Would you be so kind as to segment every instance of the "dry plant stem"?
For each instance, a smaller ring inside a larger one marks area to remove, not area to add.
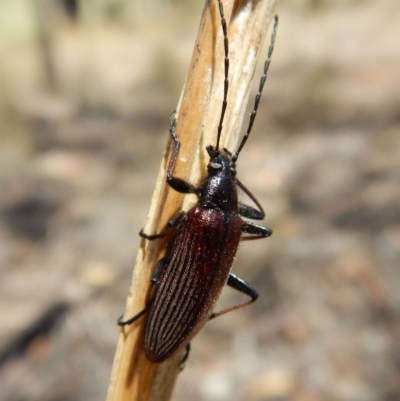
[[[177,132],[181,145],[174,175],[197,184],[205,172],[205,168],[208,158],[205,153],[205,145],[210,144],[215,145],[217,129],[222,104],[224,65],[223,40],[217,0],[211,0],[206,2],[185,86],[177,110]],[[249,89],[261,45],[273,16],[276,0],[223,0],[225,15],[228,25],[230,70],[229,77],[230,84],[221,145],[235,151],[238,138],[243,132],[242,124],[248,99]],[[107,401],[165,401],[170,399],[176,378],[179,372],[179,360],[182,355],[177,355],[160,364],[151,363],[145,358],[142,341],[145,318],[140,318],[133,324],[122,329],[117,348],[108,393]],[[138,255],[124,317],[129,318],[144,309],[152,271],[165,250],[165,240],[148,241],[142,240]],[[170,151],[170,140],[163,158],[154,193],[145,232],[154,234],[163,230],[167,222],[182,206],[184,196],[166,186],[166,168]]]

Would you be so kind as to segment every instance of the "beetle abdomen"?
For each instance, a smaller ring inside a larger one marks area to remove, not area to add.
[[[178,228],[176,237],[170,253],[170,259],[162,276],[149,312],[145,335],[145,352],[149,360],[159,362],[167,358],[176,350],[185,346],[207,321],[226,282],[239,244],[243,222],[238,215],[221,211],[217,209],[205,209],[199,205],[190,210]]]

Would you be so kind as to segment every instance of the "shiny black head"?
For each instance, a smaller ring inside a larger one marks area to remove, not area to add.
[[[208,174],[212,176],[220,173],[221,172],[230,172],[232,176],[236,176],[236,165],[232,155],[227,149],[219,150],[215,150],[217,149],[210,145],[206,148],[210,158],[210,160],[207,166]]]

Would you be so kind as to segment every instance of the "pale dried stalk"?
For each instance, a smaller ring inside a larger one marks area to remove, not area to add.
[[[177,134],[182,143],[174,175],[196,184],[204,174],[208,158],[204,149],[207,144],[215,144],[217,128],[220,116],[223,93],[224,56],[223,39],[217,0],[206,1],[186,83],[177,110]],[[266,35],[277,0],[240,0],[232,1],[224,0],[224,9],[228,27],[230,63],[228,105],[224,122],[222,145],[232,150],[236,149],[238,138],[243,132],[242,124],[248,99],[249,89],[261,44]],[[116,352],[107,401],[165,401],[170,399],[176,378],[179,372],[179,354],[160,364],[150,363],[144,355],[142,342],[144,317],[126,328],[121,333]],[[125,317],[131,317],[143,309],[152,271],[157,261],[163,256],[166,240],[148,241],[142,240],[134,270],[132,283],[127,302]],[[183,196],[170,188],[165,183],[166,169],[171,146],[167,146],[162,162],[155,189],[145,230],[148,234],[162,231],[166,223],[176,212],[182,208]]]

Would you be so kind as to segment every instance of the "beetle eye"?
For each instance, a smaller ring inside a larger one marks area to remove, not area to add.
[[[212,169],[217,170],[223,169],[222,168],[222,164],[214,162],[210,162],[209,165]]]

